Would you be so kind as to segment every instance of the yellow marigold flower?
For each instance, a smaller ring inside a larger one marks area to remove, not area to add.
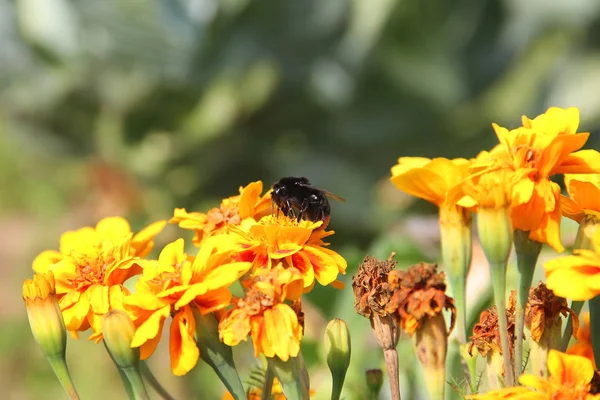
[[[55,297],[55,281],[52,272],[42,274],[35,274],[33,280],[27,280],[23,283],[22,294],[26,307],[29,321],[32,332],[36,340],[40,345],[47,356],[64,356],[66,345],[66,332],[62,316]]]
[[[299,352],[303,329],[299,322],[297,313],[284,300],[297,300],[301,296],[303,289],[303,280],[302,275],[296,268],[285,268],[280,264],[270,270],[264,269],[257,270],[251,279],[244,282],[247,291],[243,299],[234,299],[234,308],[223,317],[219,325],[219,331],[220,339],[229,346],[234,346],[251,335],[256,357],[261,353],[268,357],[278,357],[285,362],[291,357],[296,357]]]
[[[590,360],[595,371],[596,366],[591,340],[590,318],[590,314],[587,312],[583,314],[581,319],[582,323],[577,332],[577,342],[568,348],[567,354],[573,355],[577,355],[582,356]]]
[[[565,354],[555,350],[550,350],[547,363],[549,374],[548,378],[542,378],[527,374],[521,376],[518,381],[523,385],[531,388],[517,387],[507,388],[484,394],[480,394],[467,397],[468,399],[491,400],[499,399],[536,400],[595,400],[600,399],[600,395],[590,394],[591,382],[595,372],[590,361],[584,357]]]
[[[547,281],[547,287],[553,291],[557,296],[579,301],[583,301],[591,299],[600,293],[600,230],[597,230],[592,238],[592,244],[595,251],[581,249],[575,250],[573,255],[561,257],[548,261],[544,264]]]
[[[184,254],[184,242],[181,238],[167,245],[161,252],[157,261],[145,267],[142,276],[136,285],[136,291],[124,300],[127,310],[131,313],[137,328],[130,346],[140,347],[141,359],[147,359],[153,352],[160,339],[165,319],[172,315],[170,330],[170,347],[171,367],[174,375],[184,375],[195,366],[199,357],[199,350],[194,339],[196,321],[191,307],[197,307],[203,315],[224,308],[229,304],[231,297],[228,287],[250,268],[250,262],[231,262],[229,258],[230,250],[220,250],[220,242],[224,235],[219,235],[205,241],[196,258]]]
[[[93,339],[101,340],[101,317],[114,308],[122,308],[122,298],[129,293],[122,284],[132,276],[141,273],[142,257],[148,254],[154,246],[153,238],[164,228],[165,221],[156,222],[134,235],[125,219],[118,217],[109,217],[101,220],[95,228],[87,227],[64,233],[61,237],[59,251],[44,251],[33,261],[33,270],[39,273],[52,270],[56,283],[56,291],[67,329],[75,335],[77,331],[84,331],[91,327],[94,332]]]
[[[492,124],[501,144],[494,153],[495,162],[516,172],[518,177],[513,190],[512,205],[512,216],[514,228],[529,232],[529,238],[534,241],[547,243],[557,251],[564,250],[560,240],[560,186],[549,179],[553,174],[572,173],[600,173],[600,153],[594,150],[576,151],[583,147],[589,137],[589,133],[576,133],[579,123],[579,110],[575,108],[563,109],[552,107],[543,114],[531,120],[523,116],[523,127],[511,130]]]
[[[439,158],[431,159],[419,157],[399,157],[398,164],[391,168],[392,177],[391,181],[397,188],[407,193],[428,201],[440,207],[445,207],[454,205],[457,202],[449,198],[450,191],[462,182],[469,174],[470,161],[466,159],[455,159],[451,160],[443,158]],[[464,207],[473,207],[475,204],[472,199],[465,197],[459,198],[458,204]]]
[[[580,224],[587,214],[593,216],[597,219],[600,219],[600,174],[565,174],[565,185],[570,197],[561,196],[561,208],[564,215]]]
[[[270,191],[261,196],[263,184],[260,180],[249,184],[245,187],[239,187],[240,194],[224,199],[221,203],[220,207],[211,209],[207,213],[195,212],[188,212],[182,208],[176,208],[171,223],[178,223],[181,228],[195,231],[194,244],[199,246],[205,238],[218,233],[228,233],[230,225],[240,225],[244,220],[249,219],[258,221],[262,217],[271,213],[271,202]]]
[[[236,233],[240,236],[238,242],[242,250],[239,254],[240,260],[253,262],[253,270],[264,268],[271,268],[273,264],[281,262],[286,267],[293,267],[302,273],[306,292],[313,287],[315,279],[322,285],[334,284],[339,273],[345,274],[347,266],[346,260],[337,253],[327,248],[330,243],[324,243],[322,239],[335,233],[321,229],[322,221],[314,222],[303,220],[297,222],[286,217],[266,216],[249,228],[247,232],[237,229]]]

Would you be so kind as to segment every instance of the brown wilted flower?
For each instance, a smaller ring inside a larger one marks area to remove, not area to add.
[[[386,260],[378,260],[371,256],[366,256],[353,279],[352,283],[355,299],[354,306],[357,313],[367,318],[371,318],[375,314],[382,316],[391,314],[384,309],[392,297],[392,291],[388,282],[388,274],[395,269],[397,262],[392,260],[394,253]]]
[[[469,347],[469,354],[471,354],[474,346],[482,356],[486,357],[491,350],[502,355],[502,349],[501,345],[497,311],[494,305],[481,313],[479,322],[475,324],[471,338],[471,343]],[[510,296],[506,313],[508,324],[508,328],[511,357],[514,343],[516,291],[513,290]]]
[[[576,339],[579,325],[579,320],[577,315],[573,310],[569,308],[566,299],[555,295],[551,290],[550,291],[542,281],[536,287],[530,289],[529,298],[526,308],[525,315],[525,325],[530,330],[532,338],[537,342],[539,342],[546,329],[561,323],[561,315],[566,317],[569,313],[572,317],[573,323],[573,335]]]
[[[393,294],[391,299],[385,307],[385,311],[389,313],[397,312],[400,325],[405,332],[412,336],[422,325],[426,319],[432,318],[442,313],[442,309],[448,309],[452,311],[451,325],[448,333],[454,328],[456,310],[452,299],[445,294],[446,286],[444,282],[445,278],[445,273],[437,273],[437,264],[420,263],[413,266],[406,271],[400,270],[391,271],[388,276],[388,282]]]
[[[388,282],[388,275],[395,267],[397,262],[393,261],[394,254],[393,252],[386,261],[380,260],[370,256],[366,256],[353,279],[352,284],[355,298],[354,306],[357,313],[369,319],[375,336],[379,345],[383,351],[391,387],[392,399],[400,399],[399,374],[398,357],[396,348],[400,335],[400,328],[396,317],[385,309],[393,295]]]

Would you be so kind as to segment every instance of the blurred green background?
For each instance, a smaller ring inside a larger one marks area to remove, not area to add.
[[[398,0],[0,0],[0,253],[2,257],[0,351],[0,399],[52,399],[64,396],[29,332],[20,293],[22,280],[31,277],[30,263],[39,251],[57,247],[61,232],[91,224],[106,215],[126,215],[136,230],[156,219],[170,218],[174,206],[203,212],[251,181],[262,179],[267,187],[284,175],[304,176],[349,200],[346,204],[334,204],[331,226],[336,232],[331,245],[349,260],[346,290],[316,288],[306,303],[307,322],[305,352],[317,398],[328,398],[330,381],[320,343],[326,321],[337,316],[350,322],[355,348],[345,395],[347,399],[364,399],[363,370],[383,366],[367,321],[354,315],[350,279],[366,252],[383,258],[396,250],[401,266],[439,259],[439,236],[433,207],[400,194],[388,181],[389,169],[399,156],[471,157],[497,143],[489,123],[518,126],[521,113],[533,117],[552,105],[580,107],[583,131],[597,131],[600,123],[600,4],[597,0],[456,0],[430,1]],[[69,362],[82,399],[125,398],[117,374],[102,346],[90,344],[84,339],[69,341]],[[184,378],[174,378],[169,371],[168,350],[163,344],[149,363],[177,398],[219,398],[222,391],[211,370],[201,366]],[[403,341],[402,387],[406,398],[420,398],[418,370],[413,363],[409,341]],[[248,344],[237,351],[246,373],[253,366]],[[180,235],[191,236],[170,226],[158,239],[160,246]],[[473,279],[486,280],[486,271],[477,269],[483,258],[476,248]],[[587,147],[600,148],[600,137],[592,134]]]

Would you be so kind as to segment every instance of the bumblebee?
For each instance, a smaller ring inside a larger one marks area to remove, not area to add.
[[[324,189],[313,186],[306,177],[285,177],[280,179],[277,183],[273,185],[273,190],[271,195],[273,204],[273,210],[282,211],[285,215],[298,221],[303,220],[307,220],[315,222],[322,221],[326,227],[330,217],[331,209],[328,198],[334,199],[341,202],[346,200]]]

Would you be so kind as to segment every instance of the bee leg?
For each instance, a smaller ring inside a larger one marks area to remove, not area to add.
[[[298,224],[308,209],[309,205],[309,203],[308,199],[304,199],[300,207],[299,208],[299,212],[297,218],[297,222]]]

